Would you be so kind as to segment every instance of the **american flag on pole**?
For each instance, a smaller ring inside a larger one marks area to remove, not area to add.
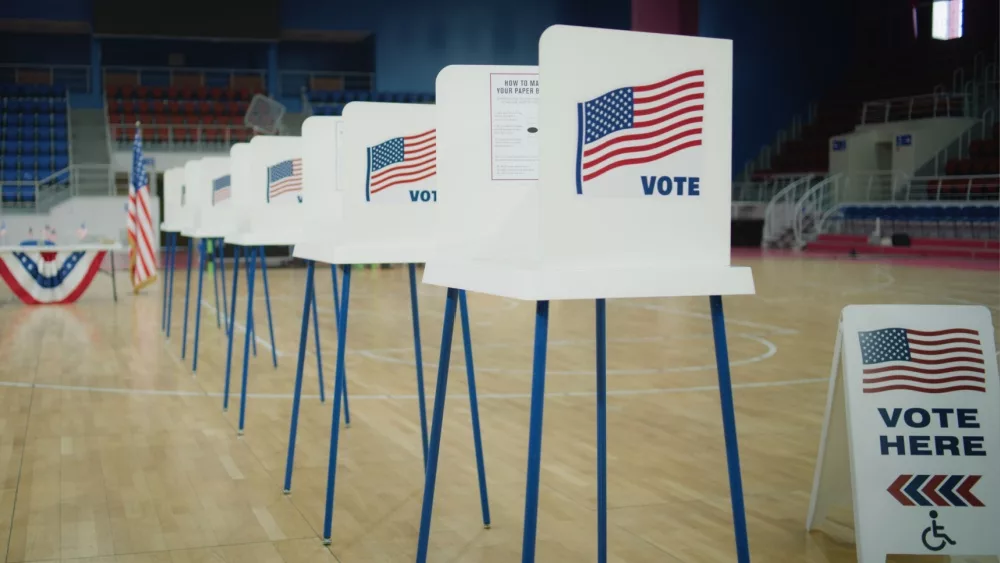
[[[300,192],[302,188],[302,167],[300,158],[296,158],[283,161],[268,167],[268,201],[280,195],[291,193]]]
[[[137,126],[133,147],[133,159],[127,207],[127,226],[129,246],[130,274],[133,290],[137,293],[156,279],[157,270],[156,255],[154,249],[154,235],[149,188],[149,178],[144,166],[141,133],[141,129]]]
[[[394,186],[417,182],[436,175],[436,128],[413,135],[393,138],[367,149],[366,200],[371,201],[371,196]]]
[[[931,331],[921,331],[904,328],[888,328],[879,330],[859,332],[863,367],[863,393],[873,393],[900,390],[937,394],[961,391],[986,392],[984,356],[978,330],[959,328]]]
[[[227,199],[231,196],[231,175],[226,175],[213,180],[212,199],[212,206]]]
[[[705,87],[704,70],[691,70],[650,84],[618,88],[588,101],[577,104],[578,129],[577,150],[577,194],[583,194],[586,184],[620,167],[657,161],[679,152],[702,144],[702,124],[704,116]]]

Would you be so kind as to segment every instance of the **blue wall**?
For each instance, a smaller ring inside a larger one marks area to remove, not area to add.
[[[90,63],[90,51],[91,41],[89,36],[85,35],[22,34],[6,33],[0,35],[0,63],[29,63],[47,65],[86,65]]]
[[[0,18],[25,19],[37,19],[61,21],[90,21],[92,17],[92,0],[1,0],[0,5]]]
[[[826,90],[842,76],[851,62],[855,14],[853,0],[830,2],[790,0],[699,0],[699,34],[706,37],[727,38],[734,40],[733,174],[739,176],[747,159],[756,158],[761,146],[772,143],[777,132],[789,126],[793,117],[806,111],[809,103],[820,98]]]
[[[356,0],[338,0],[323,2],[311,0],[286,0],[282,7],[282,26],[291,29],[368,30],[375,34],[375,67],[378,89],[388,91],[432,91],[438,70],[449,64],[537,64],[537,42],[542,31],[554,22],[628,29],[630,22],[629,0],[429,0],[385,0],[378,2],[363,2]]]
[[[267,43],[258,43],[214,42],[185,40],[123,39],[102,39],[103,64],[109,66],[168,66],[169,54],[180,53],[185,56],[185,67],[260,69],[267,67]]]

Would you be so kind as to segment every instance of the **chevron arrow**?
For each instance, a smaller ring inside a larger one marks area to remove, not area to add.
[[[967,501],[969,505],[976,507],[983,507],[984,505],[981,500],[972,494],[971,490],[981,478],[981,476],[975,475],[969,475],[956,491],[958,495]]]
[[[939,489],[940,494],[953,506],[962,507],[968,506],[966,502],[955,491],[955,487],[959,485],[965,476],[962,475],[950,475]]]
[[[920,506],[932,506],[932,503],[921,494],[920,490],[925,481],[928,479],[928,475],[915,475],[907,485],[903,489],[907,496]]]
[[[901,488],[907,483],[908,483],[912,475],[903,474],[899,476],[887,489],[890,494],[901,504],[905,506],[912,506],[915,504],[906,495]]]
[[[890,495],[903,506],[914,506],[969,507],[981,507],[985,504],[972,492],[973,487],[981,480],[981,475],[916,475],[904,474],[897,477],[887,489]]]
[[[925,485],[921,488],[921,492],[933,505],[940,506],[948,506],[949,504],[946,500],[939,495],[936,490],[941,483],[946,479],[947,475],[932,475],[927,481]]]

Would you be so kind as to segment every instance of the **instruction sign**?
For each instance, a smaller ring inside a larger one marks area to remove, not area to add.
[[[539,86],[538,74],[517,74],[491,73],[490,78],[491,101],[490,106],[491,132],[491,158],[492,180],[537,180],[539,176],[538,116]]]
[[[840,381],[835,365],[814,488],[810,528],[817,509],[822,512],[830,500],[821,497],[834,494],[823,482],[845,481],[832,473],[836,458],[845,452],[828,451],[828,443],[848,444],[854,504],[854,527],[860,563],[885,560],[885,554],[999,555],[1000,551],[1000,413],[1000,390],[993,323],[985,307],[876,305],[845,307],[838,339],[844,374]],[[835,422],[841,410],[846,414],[846,425]],[[836,434],[846,432],[847,440]]]

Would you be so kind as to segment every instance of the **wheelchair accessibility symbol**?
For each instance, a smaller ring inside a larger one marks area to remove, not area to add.
[[[931,525],[924,529],[921,537],[923,545],[929,550],[936,552],[941,550],[948,545],[956,546],[956,542],[944,533],[944,526],[938,524],[936,520],[938,513],[932,510],[929,514],[932,520]]]

